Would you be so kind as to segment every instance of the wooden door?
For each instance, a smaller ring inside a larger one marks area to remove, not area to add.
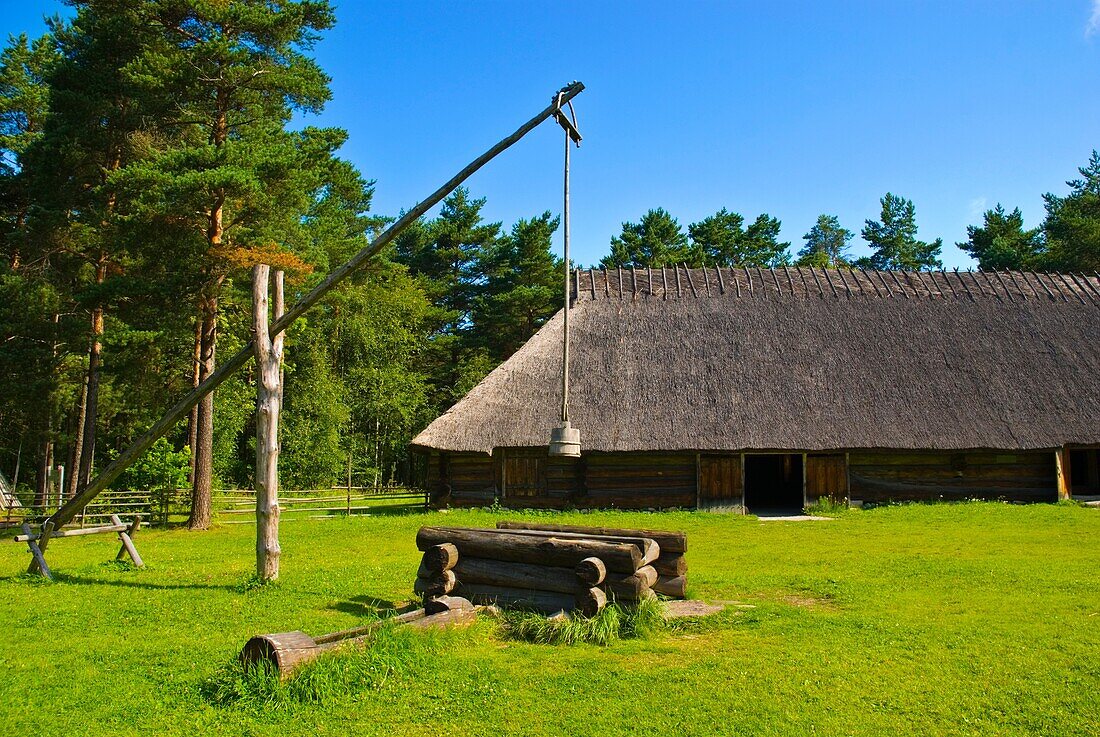
[[[835,503],[845,503],[848,499],[848,484],[846,456],[842,454],[809,454],[806,458],[806,502],[812,504],[822,498],[826,498]]]
[[[741,463],[740,455],[699,455],[699,507],[715,506],[739,506],[743,504]]]
[[[546,487],[546,458],[545,453],[539,454],[518,450],[505,451],[503,462],[503,479],[504,495],[506,499],[540,497],[545,495]]]

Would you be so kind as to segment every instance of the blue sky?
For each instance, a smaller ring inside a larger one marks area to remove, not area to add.
[[[795,250],[819,213],[835,214],[855,233],[855,251],[864,251],[858,232],[866,218],[877,218],[880,198],[887,190],[914,199],[922,239],[944,237],[947,266],[970,264],[952,244],[996,202],[1022,209],[1029,225],[1041,222],[1043,192],[1061,192],[1100,141],[1100,0],[1033,2],[879,2],[668,3],[338,2],[338,24],[316,48],[316,56],[333,79],[334,98],[318,122],[347,128],[351,139],[342,153],[377,183],[375,211],[392,214],[411,205],[547,103],[554,89],[576,78],[589,88],[575,101],[585,145],[573,155],[573,241],[579,263],[594,263],[607,251],[610,237],[651,207],[664,206],[685,225],[725,207],[751,218],[763,211],[779,217]],[[504,223],[561,207],[561,130],[549,122],[468,181],[473,194],[487,198],[486,216]],[[44,0],[1,0],[0,31],[39,33],[42,15],[65,10],[61,3]]]

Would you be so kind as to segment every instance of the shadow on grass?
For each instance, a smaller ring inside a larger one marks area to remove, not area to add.
[[[358,616],[369,615],[384,617],[400,614],[417,609],[417,603],[408,601],[396,602],[366,595],[362,595],[328,605],[328,609]]]
[[[139,581],[114,580],[54,572],[54,583],[61,583],[77,585],[91,585],[152,590],[204,590],[239,591],[241,586],[232,584],[164,584]],[[51,583],[38,575],[22,573],[18,575],[0,577],[0,582],[12,582]]]

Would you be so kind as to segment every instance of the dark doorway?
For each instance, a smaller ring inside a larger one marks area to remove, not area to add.
[[[766,454],[752,455],[746,454],[745,459],[745,505],[748,512],[755,514],[781,513],[786,514],[801,512],[804,506],[803,491],[803,459],[801,454]]]
[[[1069,451],[1069,480],[1071,492],[1074,496],[1093,496],[1100,495],[1100,451],[1093,449],[1074,449]]]

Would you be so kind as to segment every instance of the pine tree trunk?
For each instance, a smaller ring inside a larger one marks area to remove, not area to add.
[[[253,322],[257,368],[256,463],[255,477],[257,534],[256,539],[256,574],[258,579],[265,582],[277,579],[279,574],[280,548],[278,534],[280,511],[278,500],[279,487],[278,468],[279,444],[279,420],[282,400],[281,363],[283,348],[283,333],[272,338],[269,333],[268,298],[270,266],[257,264],[253,270]],[[277,320],[283,313],[283,273],[277,270],[275,277],[274,315]]]
[[[76,494],[79,484],[79,469],[82,457],[83,439],[83,431],[86,420],[88,392],[87,375],[85,375],[80,396],[76,410],[76,416],[73,434],[73,441],[69,467],[70,471],[66,492],[66,498],[71,498]]]
[[[196,438],[198,423],[198,404],[189,413],[188,421],[187,446],[190,453],[188,474],[187,478],[189,485],[194,483]],[[193,388],[197,388],[200,382],[202,350],[202,318],[200,313],[195,322],[193,357],[193,371],[192,376]]]
[[[77,484],[77,488],[82,488],[90,482],[96,435],[96,429],[102,348],[102,337],[104,329],[104,311],[102,305],[96,305],[92,310],[91,331],[92,336],[89,351],[89,361],[86,380],[86,396],[80,458]],[[101,255],[96,266],[96,284],[102,284],[106,275],[106,257]]]
[[[194,452],[194,470],[192,486],[191,507],[188,528],[194,530],[204,530],[209,528],[212,516],[212,461],[214,393],[212,392],[203,397],[198,406]],[[202,320],[201,331],[200,381],[205,380],[215,369],[218,297],[204,296],[201,303]]]
[[[191,530],[209,529],[212,516],[212,456],[214,396],[212,392],[203,397],[197,408],[195,424],[195,444],[193,448],[193,460],[191,509],[188,526]],[[201,329],[199,371],[200,383],[215,370],[218,304],[217,294],[223,278],[211,278],[200,304],[202,318]],[[225,191],[218,189],[209,212],[206,236],[209,259],[221,246],[224,233],[223,223],[225,200]],[[210,139],[215,148],[221,148],[227,140],[229,99],[227,90],[219,87],[216,91],[216,113]]]

